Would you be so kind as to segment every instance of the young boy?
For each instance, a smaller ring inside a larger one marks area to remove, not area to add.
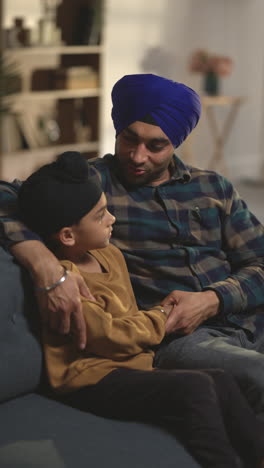
[[[66,279],[69,272],[80,272],[94,297],[94,301],[82,297],[82,305],[87,328],[87,345],[83,351],[78,351],[70,336],[63,337],[54,334],[47,328],[43,327],[43,342],[47,370],[51,386],[68,403],[86,411],[91,411],[101,416],[159,422],[172,425],[178,437],[201,465],[206,468],[238,468],[237,454],[252,467],[264,467],[264,453],[263,430],[232,377],[219,370],[198,371],[182,370],[158,370],[153,368],[154,346],[159,344],[165,335],[165,322],[172,306],[163,307],[159,305],[148,311],[138,311],[124,259],[120,251],[109,243],[115,218],[107,211],[106,197],[95,179],[89,175],[89,168],[84,158],[78,153],[67,152],[59,156],[56,162],[44,166],[30,176],[21,187],[19,194],[19,207],[23,222],[40,235],[61,261],[64,273],[58,282],[43,289],[44,294]]]

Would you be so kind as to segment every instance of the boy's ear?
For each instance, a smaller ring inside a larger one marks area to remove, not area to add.
[[[73,231],[71,227],[65,227],[61,229],[58,234],[57,234],[60,241],[63,245],[69,246],[73,246],[75,243],[75,237]]]

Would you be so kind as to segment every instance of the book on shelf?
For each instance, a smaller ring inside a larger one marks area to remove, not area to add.
[[[20,131],[19,126],[17,122],[16,115],[12,113],[8,113],[2,116],[2,120],[1,137],[2,135],[1,152],[6,153],[16,151],[22,149],[24,145],[23,138]]]
[[[35,123],[32,115],[28,112],[22,112],[24,113],[20,113],[16,114],[17,123],[29,149],[39,148],[38,147],[42,145],[40,145],[39,137],[36,131]]]
[[[98,0],[95,2],[93,20],[91,28],[89,38],[89,42],[88,40],[89,45],[98,45],[101,43],[102,37],[101,37],[103,22],[103,16],[102,12],[103,12],[102,0]]]
[[[87,89],[91,88],[96,89],[99,85],[98,73],[91,67],[87,66],[73,66],[75,67],[62,68],[56,71],[56,89]]]
[[[55,89],[55,85],[56,69],[54,68],[49,68],[45,69],[36,69],[32,71],[31,80],[31,89],[33,92],[36,91],[42,91]]]
[[[1,151],[5,153],[18,151],[21,150],[31,150],[55,144],[59,138],[60,134],[59,128],[56,120],[46,116],[43,118],[42,125],[40,124],[41,116],[27,111],[11,113],[4,116],[2,120],[2,136]]]

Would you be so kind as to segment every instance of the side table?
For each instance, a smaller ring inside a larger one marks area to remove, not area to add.
[[[215,171],[218,167],[221,168],[221,172],[226,175],[228,172],[224,157],[224,148],[233,126],[239,109],[241,105],[245,100],[245,97],[239,96],[236,97],[232,96],[203,96],[201,99],[203,108],[207,117],[208,124],[213,138],[214,147],[212,156],[209,161],[208,168]],[[227,108],[227,113],[221,129],[219,125],[217,121],[215,110],[220,107]]]

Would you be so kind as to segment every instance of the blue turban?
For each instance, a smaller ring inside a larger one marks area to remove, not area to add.
[[[133,75],[127,75],[120,79],[114,86],[112,92],[112,118],[116,132],[116,136],[131,124],[136,121],[141,120],[146,116],[151,116],[155,122],[163,131],[169,139],[174,147],[178,147],[195,127],[199,121],[201,110],[201,104],[199,96],[194,90],[183,84],[152,74],[137,74]]]

